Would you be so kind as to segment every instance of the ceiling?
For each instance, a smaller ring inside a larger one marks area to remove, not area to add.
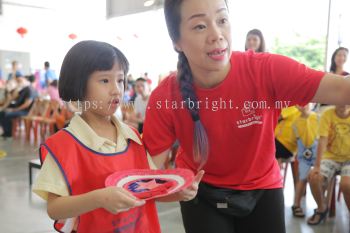
[[[161,8],[163,5],[164,0],[154,0],[154,5],[147,7],[143,5],[146,0],[105,0],[106,8],[106,17],[109,18],[144,12]],[[72,1],[64,0],[59,1],[55,0],[0,0],[0,15],[1,13],[1,3],[3,4],[24,7],[36,8],[43,9],[47,9],[56,10],[60,8],[64,8],[66,6],[72,6],[72,4],[77,5],[77,4],[82,5],[84,4],[84,0],[70,0]],[[93,0],[97,3],[102,0]],[[91,0],[85,0],[90,2]]]
[[[2,1],[2,4],[17,6],[27,7],[45,9],[54,9],[57,4],[58,3],[53,0],[24,0],[26,1],[20,0],[0,0],[0,4]]]
[[[163,0],[154,0],[154,4],[153,5],[149,7],[145,7],[144,4],[145,0],[106,0],[107,2],[107,18],[109,18],[121,16],[131,14],[139,13],[151,10],[155,10],[161,8],[163,5]]]

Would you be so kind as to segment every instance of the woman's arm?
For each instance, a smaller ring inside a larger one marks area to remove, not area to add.
[[[322,79],[315,95],[311,102],[338,105],[350,105],[350,80],[349,75],[347,79],[342,76],[336,75],[335,74],[327,73]]]
[[[157,155],[153,156],[152,157],[153,162],[156,166],[159,170],[160,169],[164,168],[164,166],[171,149],[170,148],[161,153]]]
[[[49,217],[54,220],[65,219],[79,216],[80,215],[94,210],[98,208],[103,208],[113,214],[129,210],[130,209],[145,204],[145,202],[137,199],[127,191],[121,188],[111,187],[107,187],[107,188],[95,190],[84,194],[74,196],[70,196],[64,197],[49,193],[48,198],[47,210]]]

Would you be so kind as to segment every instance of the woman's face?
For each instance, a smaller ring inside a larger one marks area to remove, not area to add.
[[[247,49],[251,49],[255,51],[255,52],[259,49],[261,41],[259,37],[259,36],[253,34],[249,34],[246,39],[246,45]]]
[[[340,115],[345,115],[349,114],[350,109],[350,105],[336,105],[335,109],[339,116]]]
[[[231,32],[227,6],[224,0],[184,0],[181,6],[180,38],[175,44],[176,49],[183,52],[186,56],[193,72],[202,72],[219,71],[229,66],[229,62],[231,51]]]
[[[344,50],[339,50],[336,55],[335,58],[335,63],[337,67],[342,67],[345,63],[346,62],[348,53]]]

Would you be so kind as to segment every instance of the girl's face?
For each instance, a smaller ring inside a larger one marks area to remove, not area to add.
[[[120,104],[124,93],[124,72],[118,63],[115,63],[111,70],[105,71],[96,71],[91,74],[89,79],[88,79],[86,91],[86,96],[81,106],[83,112],[85,111],[93,113],[104,117],[113,115],[117,108]]]
[[[176,49],[183,52],[186,56],[193,72],[200,71],[202,72],[219,71],[228,66],[231,52],[231,33],[227,6],[226,5],[224,0],[187,0],[182,3],[180,10],[181,12],[180,34],[180,38],[175,44]]]
[[[253,49],[251,50],[257,51],[259,49],[261,41],[259,37],[259,36],[253,34],[249,34],[246,39],[246,47],[249,49]]]
[[[350,105],[336,105],[335,112],[336,110],[337,115],[341,117],[345,117],[347,118],[349,116],[350,112]]]
[[[339,50],[336,55],[335,58],[335,63],[337,67],[342,67],[345,63],[347,59],[347,55],[348,55],[346,51],[344,50]]]

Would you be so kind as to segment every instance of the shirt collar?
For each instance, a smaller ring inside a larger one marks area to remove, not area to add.
[[[80,115],[76,114],[71,120],[67,130],[74,132],[73,133],[83,144],[92,149],[98,151],[104,144],[112,145],[117,143],[105,138],[97,135],[95,131],[82,119]],[[118,136],[125,140],[132,140],[142,146],[142,143],[137,134],[137,133],[132,130],[129,126],[124,123],[120,122],[116,117],[112,116],[111,120],[114,125],[118,131]]]

